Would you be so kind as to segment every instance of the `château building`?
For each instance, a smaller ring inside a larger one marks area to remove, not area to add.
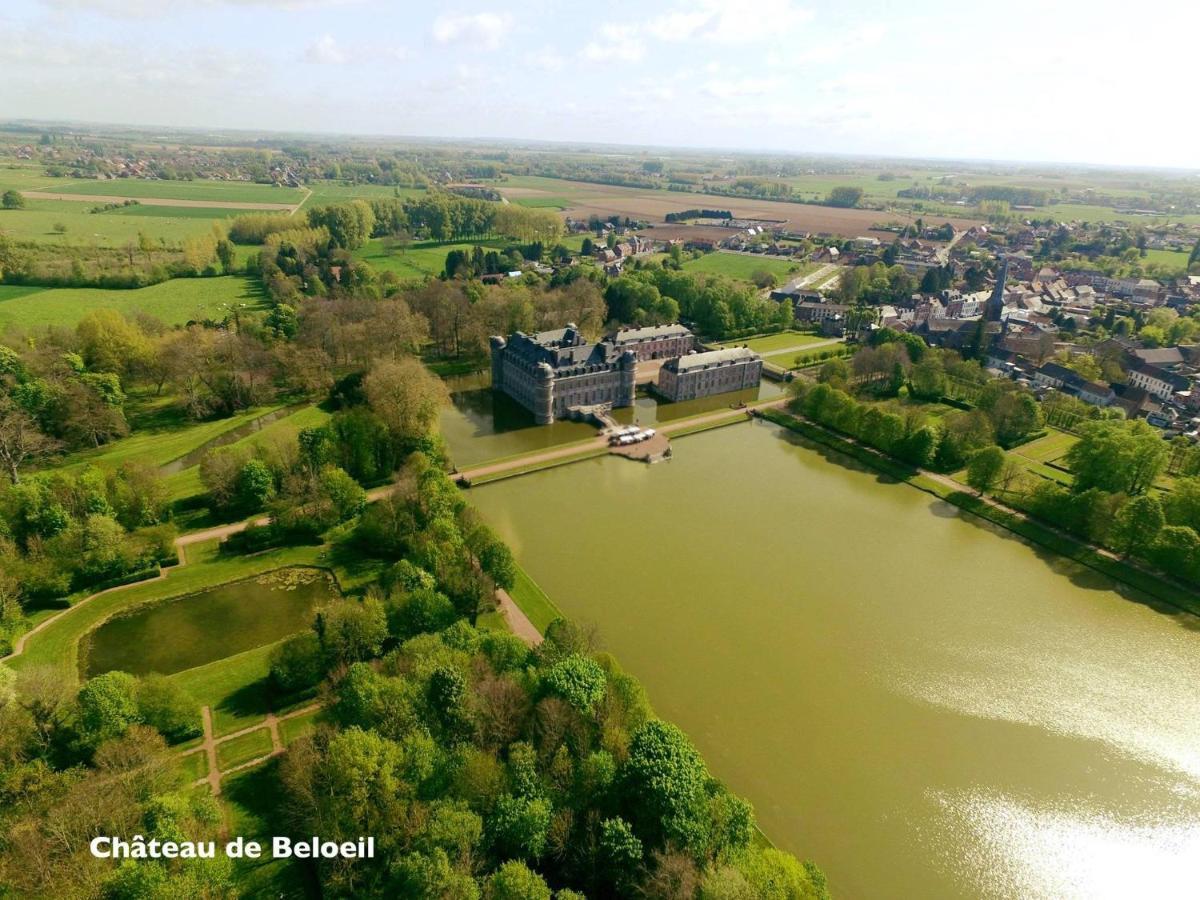
[[[757,387],[760,383],[763,365],[761,357],[745,346],[691,354],[668,360],[660,369],[657,387],[659,393],[671,401],[688,400],[711,395]]]
[[[572,410],[591,406],[627,407],[634,403],[638,355],[634,350],[623,348],[610,339],[593,343],[586,340],[573,323],[564,328],[540,332],[529,335],[519,331],[506,338],[498,336],[491,337],[492,389],[506,394],[531,412],[538,424],[548,424],[571,415]]]

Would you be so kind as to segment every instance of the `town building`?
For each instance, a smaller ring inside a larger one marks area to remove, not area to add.
[[[518,331],[507,338],[495,336],[490,339],[493,390],[503,392],[532,413],[537,424],[546,424],[584,412],[587,407],[627,407],[633,404],[635,395],[637,354],[633,349],[621,349],[612,341],[588,342],[573,323],[564,328],[540,332],[530,335]]]
[[[1168,400],[1176,393],[1189,391],[1192,383],[1184,376],[1175,374],[1157,366],[1145,363],[1141,363],[1130,370],[1128,377],[1128,384],[1134,387],[1141,388],[1159,399]]]
[[[660,369],[657,386],[658,393],[673,401],[686,400],[757,387],[761,379],[763,365],[761,357],[745,346],[691,354],[668,360]]]

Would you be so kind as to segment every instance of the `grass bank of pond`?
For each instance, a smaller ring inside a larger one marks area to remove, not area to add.
[[[597,624],[607,646],[645,683],[658,713],[686,728],[717,775],[754,801],[762,827],[777,844],[820,863],[839,896],[1006,897],[1175,896],[1191,879],[1200,839],[1200,630],[1195,619],[1065,557],[1028,543],[932,495],[907,489],[903,472],[883,472],[772,424],[763,422],[708,431],[679,443],[670,462],[648,467],[608,456],[490,485],[467,494],[513,548],[522,566],[566,615]]]

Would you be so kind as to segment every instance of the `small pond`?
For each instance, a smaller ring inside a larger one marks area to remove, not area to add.
[[[132,612],[109,619],[84,638],[80,656],[81,675],[88,678],[117,669],[137,675],[153,673],[171,674],[274,642],[309,627],[316,609],[340,593],[332,577],[321,569],[292,567],[212,588],[205,591],[138,607]]]

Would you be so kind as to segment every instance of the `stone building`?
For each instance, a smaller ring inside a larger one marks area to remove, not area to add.
[[[631,349],[623,349],[610,339],[595,343],[587,342],[573,323],[564,328],[541,332],[530,335],[518,331],[507,339],[497,336],[491,337],[492,389],[505,393],[531,412],[538,424],[549,424],[585,407],[606,406],[614,408],[632,406],[635,396],[637,353]]]
[[[657,387],[658,392],[672,401],[686,400],[755,387],[760,383],[763,365],[761,357],[745,346],[691,354],[668,360],[660,369]]]
[[[671,358],[685,355],[694,349],[694,339],[692,331],[680,324],[623,328],[608,337],[618,348],[632,350],[640,361]]]

